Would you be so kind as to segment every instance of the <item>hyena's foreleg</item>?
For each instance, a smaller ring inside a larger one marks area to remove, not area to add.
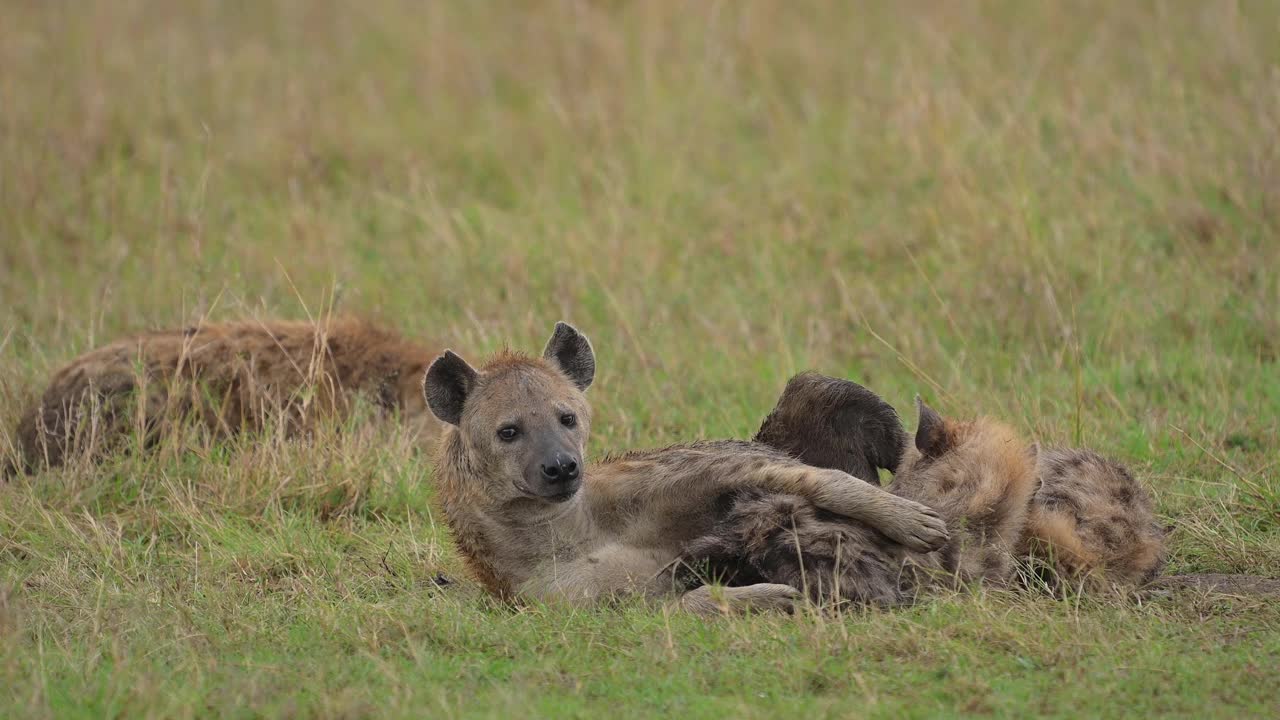
[[[940,548],[949,538],[946,522],[935,510],[915,501],[895,495],[838,470],[822,469],[803,465],[778,463],[765,465],[744,474],[740,484],[772,492],[800,495],[819,507],[864,523],[911,550],[925,552]]]
[[[715,587],[704,585],[687,592],[680,597],[679,606],[682,610],[701,615],[719,615],[745,611],[790,611],[801,598],[801,593],[789,585],[769,583],[761,583],[751,585],[732,587]]]

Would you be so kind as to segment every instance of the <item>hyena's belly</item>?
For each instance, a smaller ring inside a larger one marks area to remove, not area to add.
[[[659,594],[664,591],[660,577],[676,557],[676,552],[670,549],[634,546],[612,541],[571,560],[548,562],[521,589],[521,594],[544,599],[565,600],[572,602],[592,602],[612,597]]]

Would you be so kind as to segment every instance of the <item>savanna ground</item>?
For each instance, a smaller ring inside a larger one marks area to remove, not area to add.
[[[999,415],[1044,442],[1086,444],[1127,461],[1150,483],[1173,530],[1170,572],[1280,573],[1280,313],[1280,7],[1274,2],[883,3],[689,2],[185,2],[18,0],[0,8],[0,407],[5,436],[55,367],[99,342],[133,330],[244,316],[304,317],[329,307],[370,316],[474,359],[505,344],[536,350],[559,318],[590,334],[600,355],[593,452],[750,434],[791,373],[810,368],[859,380],[887,396],[913,425],[916,392],[947,413]],[[1280,711],[1280,605],[1274,599],[1195,591],[1131,602],[967,594],[900,610],[705,621],[637,606],[565,613],[497,607],[466,580],[433,507],[429,458],[401,433],[357,427],[323,432],[309,441],[181,442],[93,467],[81,464],[0,486],[0,716],[392,716],[923,716],[943,714],[1273,716]]]

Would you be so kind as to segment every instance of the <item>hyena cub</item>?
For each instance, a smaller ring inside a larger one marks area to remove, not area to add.
[[[741,495],[714,531],[688,545],[681,561],[685,568],[676,575],[690,585],[710,579],[729,583],[774,582],[806,590],[813,601],[890,605],[909,602],[921,587],[977,581],[1006,583],[1013,574],[1014,554],[1019,547],[1029,505],[1036,486],[1034,459],[1010,427],[988,420],[960,423],[945,420],[919,401],[920,421],[913,448],[907,449],[889,492],[934,508],[947,522],[951,537],[938,551],[922,553],[903,548],[872,529],[822,512],[800,497],[755,492]]]
[[[192,420],[223,436],[262,426],[270,418],[280,418],[295,430],[319,415],[343,414],[351,408],[356,395],[364,395],[383,410],[397,412],[423,435],[434,435],[439,427],[422,400],[419,382],[433,353],[387,330],[356,319],[336,319],[323,323],[243,321],[153,332],[116,341],[84,354],[56,372],[39,400],[22,416],[17,431],[22,463],[28,471],[61,464],[72,455],[98,457],[114,448],[131,430],[140,428],[147,443],[156,441],[179,421]]]
[[[713,532],[689,544],[682,559],[686,567],[677,575],[687,583],[699,583],[709,575],[730,583],[773,582],[806,588],[814,600],[890,604],[908,600],[921,586],[977,580],[1005,585],[1028,563],[1051,571],[1043,575],[1054,582],[1087,580],[1091,590],[1113,585],[1132,587],[1149,580],[1158,572],[1164,556],[1163,534],[1155,519],[1149,492],[1121,467],[1086,450],[1037,450],[1025,444],[1010,427],[989,419],[961,422],[945,419],[919,402],[920,422],[913,448],[905,448],[890,491],[934,507],[948,521],[952,539],[938,552],[920,555],[886,543],[876,532],[817,511],[801,499],[761,493],[742,494]],[[774,429],[770,437],[811,438],[802,451],[846,465],[857,465],[862,452],[834,453],[827,428],[867,437],[867,427],[881,427],[887,418],[883,400],[852,382],[828,379],[803,383],[814,413],[771,414],[765,424],[783,422],[787,427]],[[796,407],[797,395],[789,384],[778,407]],[[819,388],[842,388],[825,400],[813,394]],[[883,448],[876,451],[879,457],[893,457]]]
[[[504,352],[477,370],[450,351],[433,362],[424,379],[424,393],[431,410],[448,425],[441,440],[435,470],[438,494],[457,546],[473,574],[493,595],[587,604],[624,596],[665,597],[676,592],[670,568],[688,543],[710,531],[736,494],[745,490],[794,496],[822,512],[873,528],[888,543],[898,543],[924,553],[946,542],[945,524],[935,512],[918,503],[891,494],[839,470],[809,466],[777,450],[748,442],[712,442],[630,453],[589,466],[583,460],[592,415],[585,393],[594,378],[595,356],[587,339],[567,324],[558,323],[540,358]],[[755,583],[726,589],[722,601],[730,607],[788,607],[798,593],[793,587],[774,583]],[[687,609],[704,613],[721,607],[705,586],[681,593],[680,604]]]

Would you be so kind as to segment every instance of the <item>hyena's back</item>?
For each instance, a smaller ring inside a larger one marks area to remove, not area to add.
[[[1164,531],[1156,517],[1152,497],[1146,488],[1122,466],[1091,451],[1076,449],[1047,449],[1040,452],[1037,465],[1041,482],[1028,516],[1026,553],[1038,561],[1049,562],[1059,579],[1134,587],[1154,579],[1163,566],[1166,555]]]
[[[390,410],[398,410],[434,429],[417,388],[431,353],[391,332],[360,320],[341,319],[323,323],[246,321],[154,332],[119,340],[84,354],[55,373],[47,389],[19,421],[18,438],[26,469],[61,464],[73,454],[95,455],[114,446],[129,430],[140,427],[148,441],[156,439],[176,420],[193,420],[224,436],[261,425],[269,418],[281,418],[293,426],[317,415],[346,412],[356,392],[366,394],[376,404]]]

